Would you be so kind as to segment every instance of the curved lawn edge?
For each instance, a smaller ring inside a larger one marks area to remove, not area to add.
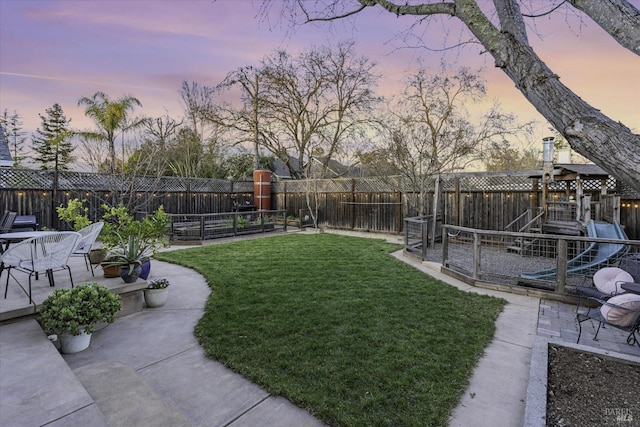
[[[467,387],[475,366],[495,333],[495,320],[506,302],[501,299],[460,291],[421,272],[388,254],[401,247],[381,240],[326,234],[294,234],[159,253],[157,259],[187,266],[202,273],[213,290],[195,332],[207,355],[221,362],[274,395],[282,396],[331,425],[447,425],[449,416]]]

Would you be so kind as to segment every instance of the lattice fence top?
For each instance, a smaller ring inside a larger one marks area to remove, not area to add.
[[[219,179],[168,177],[128,176],[93,173],[64,171],[58,173],[58,190],[123,191],[167,193],[172,192],[184,192],[188,191],[195,192],[252,192],[252,182],[240,181],[236,182]],[[0,188],[4,189],[27,190],[52,190],[54,183],[55,175],[54,171],[47,171],[20,169],[8,169],[0,168]]]
[[[309,191],[330,193],[335,192],[416,192],[421,186],[425,192],[434,192],[436,184],[437,176],[429,176],[419,182],[411,181],[403,176],[384,177],[348,178],[290,181],[278,181],[274,183],[274,192],[288,192],[292,193]],[[533,178],[538,178],[538,191],[543,190],[542,171],[517,171],[519,172],[464,173],[440,174],[440,187],[443,192],[453,192],[456,188],[456,181],[462,192],[531,192],[534,184]],[[567,185],[574,191],[576,185],[574,181],[553,181],[548,183],[548,190],[552,192],[565,191]],[[601,181],[597,179],[583,179],[582,184],[585,191],[600,191]],[[607,181],[607,190],[612,191],[617,191],[617,181],[611,176]],[[623,197],[639,198],[627,189],[626,193],[622,193]]]
[[[168,177],[133,177],[118,175],[78,172],[58,172],[58,190],[124,191],[164,193],[179,192],[210,193],[253,193],[253,181],[232,181],[220,179]],[[277,180],[273,182],[273,192],[280,193],[320,192],[325,193],[361,192],[371,193],[394,192],[417,192],[421,186],[424,192],[431,192],[435,190],[437,176],[430,176],[418,184],[400,176],[385,177],[348,178],[305,180]],[[445,192],[455,191],[457,184],[461,192],[523,192],[532,191],[533,178],[538,178],[538,190],[542,190],[542,171],[516,171],[518,172],[464,173],[440,174],[440,189]],[[51,171],[0,168],[0,189],[27,190],[51,190],[54,184],[55,174]],[[610,191],[616,191],[625,199],[640,199],[640,192],[634,190],[617,182],[613,177],[609,177],[606,188]],[[559,182],[548,183],[549,192],[565,191],[567,184],[571,190],[575,190],[575,181]],[[601,183],[599,179],[585,180],[581,182],[585,191],[599,191]]]

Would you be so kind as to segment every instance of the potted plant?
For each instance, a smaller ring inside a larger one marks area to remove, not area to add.
[[[159,279],[153,280],[148,283],[147,288],[144,289],[144,295],[145,301],[147,306],[152,308],[159,307],[165,304],[168,294],[168,288],[170,284],[166,278],[161,278]]]
[[[56,210],[59,219],[65,221],[72,227],[74,231],[80,231],[94,223],[88,217],[89,209],[83,205],[88,201],[85,199],[74,198],[69,200],[68,199],[66,206],[63,204],[57,207]],[[88,256],[90,262],[95,265],[100,264],[104,259],[106,255],[106,249],[99,243],[90,249]]]
[[[43,328],[50,334],[56,334],[60,341],[62,353],[74,353],[84,350],[89,346],[92,333],[96,324],[101,322],[112,323],[115,319],[115,315],[121,308],[121,297],[112,293],[108,288],[95,282],[78,285],[72,289],[56,289],[53,294],[45,299],[39,313]]]
[[[109,206],[103,203],[102,207],[104,214],[102,218],[105,223],[101,236],[103,245],[108,248],[116,247],[120,245],[120,239],[128,240],[129,236],[134,235],[139,240],[149,247],[151,252],[149,258],[143,265],[143,273],[139,276],[146,280],[149,273],[150,265],[150,257],[157,251],[159,247],[168,245],[166,238],[168,226],[168,218],[162,205],[154,212],[141,220],[136,220],[126,207],[121,204],[117,206]],[[111,265],[105,272],[105,277],[116,277],[120,274],[116,271],[112,273],[107,270],[118,267]]]
[[[142,264],[148,261],[153,252],[152,245],[145,241],[140,234],[136,235],[129,235],[126,240],[116,232],[119,238],[119,244],[108,251],[102,267],[120,266],[120,275],[126,283],[130,283],[135,282],[138,278],[142,269]]]

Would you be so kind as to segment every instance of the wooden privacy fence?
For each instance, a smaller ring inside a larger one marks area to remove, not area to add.
[[[60,172],[17,169],[0,169],[0,212],[10,210],[22,215],[36,215],[41,227],[65,229],[66,225],[59,222],[54,208],[73,198],[86,199],[91,220],[100,219],[102,212],[100,206],[104,203],[112,205],[122,202],[140,217],[162,205],[169,214],[209,214],[231,212],[235,206],[253,202],[253,183],[249,181],[234,181],[215,179],[169,177],[140,177],[74,172]],[[310,208],[318,213],[318,225],[333,228],[393,233],[402,233],[405,217],[433,214],[436,177],[429,179],[422,194],[401,177],[369,177],[296,181],[290,180],[276,180],[272,186],[271,209],[285,211],[287,216],[298,217]],[[440,175],[437,209],[443,223],[479,229],[502,230],[512,221],[528,209],[540,206],[542,195],[542,183],[534,177],[541,175],[542,171],[519,171],[506,173],[461,173]],[[607,186],[608,192],[621,194],[620,221],[631,239],[640,239],[640,195],[619,186],[614,179],[610,179]],[[561,181],[548,184],[548,199],[561,201],[569,189]],[[600,182],[584,181],[584,192],[591,194],[593,203],[601,203]],[[419,205],[425,206],[420,213]]]
[[[230,212],[236,204],[242,204],[252,199],[253,189],[251,181],[235,181],[211,179],[170,177],[133,177],[129,176],[75,172],[59,172],[0,168],[0,211],[16,211],[20,215],[35,215],[41,228],[64,229],[68,228],[67,224],[59,221],[55,210],[56,206],[65,205],[72,198],[84,199],[89,210],[89,218],[94,221],[99,220],[102,215],[102,204],[115,205],[123,202],[138,218],[156,210],[162,205],[167,213],[184,214],[192,214]]]
[[[350,178],[302,181],[279,181],[274,184],[272,208],[286,210],[289,215],[296,215],[297,210],[306,208],[308,203],[318,210],[318,225],[334,228],[402,233],[404,218],[433,214],[436,176],[426,182],[425,191],[421,194],[398,177],[377,177],[372,178]],[[502,230],[516,218],[529,210],[541,206],[543,183],[535,176],[541,176],[541,171],[519,171],[506,173],[467,173],[441,174],[437,214],[442,217],[442,223],[487,230]],[[609,179],[606,186],[609,192],[622,192],[620,220],[630,238],[640,238],[640,195],[620,187],[614,179]],[[567,191],[575,191],[574,183],[552,182],[548,184],[548,199],[560,202],[566,195]],[[584,180],[582,184],[585,193],[590,193],[593,206],[599,206],[602,198],[600,180]],[[419,212],[419,200],[422,196],[424,204],[423,212]]]

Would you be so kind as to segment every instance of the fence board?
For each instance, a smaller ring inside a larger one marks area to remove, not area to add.
[[[54,189],[55,176],[54,172],[17,169],[0,169],[0,211],[17,211],[19,215],[36,215],[40,225],[48,228],[65,229],[67,225],[59,223],[54,208],[73,198],[87,199],[90,219],[96,221],[102,216],[101,203],[118,204],[119,190],[130,188],[131,204],[136,207],[135,214],[139,217],[155,210],[162,204],[166,212],[177,214],[197,214],[230,212],[235,204],[252,203],[253,186],[251,181],[235,181],[192,178],[164,177],[141,177],[129,178],[116,175],[64,172],[58,174],[58,187]],[[403,218],[419,215],[418,209],[420,193],[414,191],[399,177],[377,177],[303,181],[274,181],[272,188],[272,209],[285,210],[288,216],[299,217],[301,211],[308,212],[307,198],[318,199],[319,225],[337,228],[398,233],[402,232]],[[441,198],[439,204],[444,223],[479,229],[502,230],[512,220],[540,200],[542,183],[531,178],[537,171],[523,171],[516,173],[462,173],[441,175]],[[640,239],[640,196],[610,179],[607,186],[612,193],[618,186],[622,193],[621,222],[631,239]],[[427,181],[427,190],[424,194],[424,214],[432,214],[435,177]],[[564,197],[566,184],[553,182],[549,186],[550,199]],[[591,194],[594,201],[599,200],[599,186],[594,185]]]

